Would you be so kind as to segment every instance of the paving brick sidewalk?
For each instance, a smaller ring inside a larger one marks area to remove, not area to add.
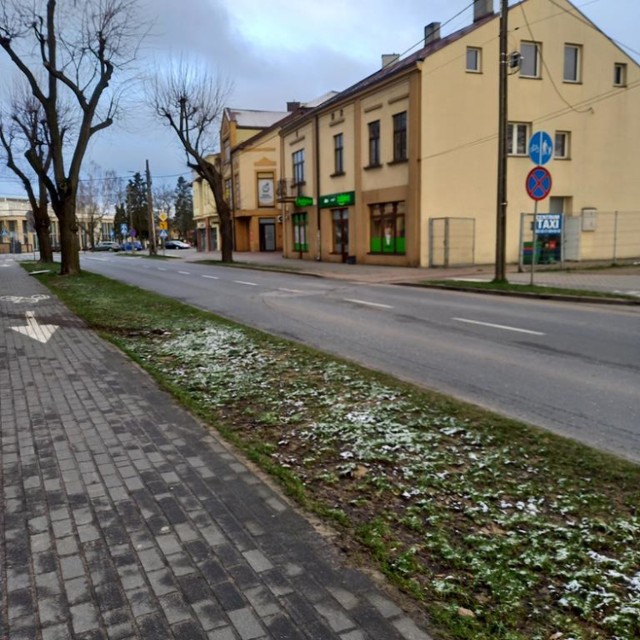
[[[207,639],[392,639],[425,640],[430,637],[372,579],[345,565],[343,558],[294,508],[209,432],[154,385],[153,381],[113,347],[98,338],[14,262],[0,259],[0,595],[0,639],[5,640]],[[33,335],[45,341],[48,325],[58,327],[45,343],[15,329],[28,326],[27,313],[34,313]]]

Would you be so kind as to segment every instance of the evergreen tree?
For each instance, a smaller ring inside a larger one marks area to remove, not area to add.
[[[126,205],[127,223],[128,227],[136,230],[137,238],[149,239],[148,211],[147,202],[147,191],[146,182],[138,171],[128,182],[126,190]]]
[[[125,238],[120,234],[121,225],[126,224],[128,229],[129,224],[125,206],[124,204],[120,203],[115,206],[114,226],[114,230],[117,238],[119,242],[124,242]]]
[[[194,220],[193,219],[193,200],[191,184],[181,176],[178,179],[175,191],[175,212],[173,226],[179,233],[181,238],[193,241]]]

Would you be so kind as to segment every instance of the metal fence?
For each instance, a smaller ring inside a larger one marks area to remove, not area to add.
[[[535,263],[542,264],[570,262],[609,261],[613,263],[640,258],[640,211],[625,212],[619,211],[605,212],[594,209],[584,209],[578,214],[561,214],[560,229],[542,230],[535,237],[535,254],[533,248],[533,231],[534,213],[525,213],[521,214],[519,260],[520,265],[531,264],[531,256],[535,255]]]
[[[475,218],[459,218],[447,217],[445,218],[430,218],[429,223],[429,267],[469,266],[475,264]]]

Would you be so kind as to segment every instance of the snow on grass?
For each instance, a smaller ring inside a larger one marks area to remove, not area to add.
[[[243,330],[210,325],[201,330],[188,331],[171,337],[133,337],[133,349],[204,406],[245,415],[260,440],[271,434],[274,460],[297,473],[310,491],[331,496],[332,485],[344,502],[330,505],[361,525],[369,543],[388,547],[387,567],[418,584],[422,597],[450,611],[473,611],[469,624],[494,629],[492,638],[561,638],[640,638],[640,521],[635,511],[618,506],[587,477],[558,476],[552,453],[540,445],[523,445],[516,435],[510,441],[463,419],[435,410],[417,394],[387,385],[349,365],[312,356],[290,345],[254,339]],[[365,509],[368,495],[379,507],[374,527]]]

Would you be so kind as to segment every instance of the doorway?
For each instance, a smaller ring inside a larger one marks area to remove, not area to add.
[[[349,228],[348,209],[336,209],[332,210],[333,238],[333,253],[341,255],[342,262],[347,262],[349,255]]]
[[[259,241],[260,251],[269,252],[276,250],[276,227],[274,218],[259,218]]]

